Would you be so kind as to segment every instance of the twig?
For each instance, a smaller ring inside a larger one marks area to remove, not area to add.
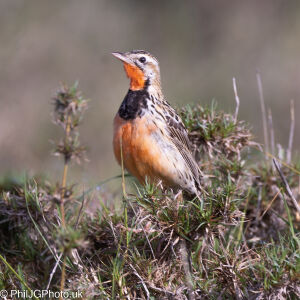
[[[61,189],[61,200],[60,204],[61,214],[61,221],[62,227],[64,230],[66,226],[65,221],[65,215],[64,202],[66,187],[66,182],[67,178],[68,168],[69,159],[65,156],[63,175]],[[60,288],[60,294],[61,296],[64,290],[65,282],[66,262],[66,253],[64,253],[64,257],[63,261],[61,277]],[[67,144],[71,130],[71,116],[69,112],[67,119],[66,129],[65,134],[65,144]],[[62,300],[62,296],[61,297],[60,295],[60,300]]]
[[[289,164],[291,163],[292,151],[293,140],[294,136],[295,126],[295,118],[294,105],[294,101],[293,98],[290,102],[290,113],[291,121],[290,125],[289,140],[287,152],[287,163]]]
[[[142,284],[147,295],[147,300],[151,299],[150,298],[150,294],[148,289],[145,283],[142,278],[138,273],[135,268],[134,268],[132,264],[129,264],[129,266],[133,269],[134,273],[140,280]]]
[[[61,275],[60,290],[61,294],[60,292],[60,298],[58,299],[62,300],[63,299],[62,297],[62,293],[64,290],[65,282],[66,266],[66,260],[67,256],[66,253],[63,252],[62,254],[64,255],[62,269]]]
[[[269,210],[273,203],[277,198],[281,191],[281,189],[278,189],[277,193],[275,195],[267,207],[263,213],[260,217],[260,221],[262,219],[268,210]]]
[[[68,169],[68,159],[66,156],[64,162],[64,167],[62,180],[61,191],[61,201],[60,205],[61,211],[61,218],[62,226],[65,227],[65,217],[64,202],[64,198],[66,186],[66,182]],[[69,143],[68,142],[69,137],[71,129],[71,116],[69,112],[67,119],[67,121],[65,133],[65,144]]]
[[[273,162],[283,182],[287,193],[291,199],[295,207],[299,214],[300,214],[300,207],[297,201],[293,195],[291,190],[285,177],[281,170],[281,169],[276,159],[273,159]]]
[[[233,77],[233,87],[235,98],[236,103],[236,107],[234,117],[235,124],[237,122],[237,118],[239,110],[240,102],[240,100],[238,96],[237,90],[236,81],[235,77]]]
[[[270,133],[271,150],[271,152],[274,156],[275,154],[275,137],[273,123],[272,113],[270,107],[268,110],[268,121]]]
[[[52,279],[55,273],[57,268],[59,265],[60,260],[63,254],[64,253],[61,253],[57,260],[53,269],[49,277],[49,279],[46,289],[47,290],[49,289]]]
[[[161,251],[161,255],[164,253],[169,246],[171,242],[174,231],[174,229],[172,229],[167,243],[162,252]]]
[[[188,295],[189,300],[195,300],[195,295],[194,291],[193,282],[192,276],[190,268],[189,257],[187,249],[187,247],[185,239],[181,238],[180,241],[180,245],[179,243],[180,250],[181,260],[183,267],[185,275],[185,280],[187,285]]]
[[[269,145],[268,134],[266,116],[265,107],[265,103],[263,93],[262,82],[261,77],[259,72],[257,71],[256,75],[258,87],[259,96],[261,108],[262,117],[263,125],[264,139],[265,149],[267,153],[269,150]],[[267,159],[268,159],[267,155],[266,158]]]

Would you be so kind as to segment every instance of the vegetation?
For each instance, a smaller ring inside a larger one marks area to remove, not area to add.
[[[258,145],[253,140],[248,126],[231,115],[217,110],[214,102],[211,107],[189,106],[177,109],[189,131],[196,156],[204,174],[202,199],[194,198],[184,194],[161,190],[158,186],[147,183],[145,187],[135,184],[133,179],[123,176],[123,193],[119,197],[122,207],[106,200],[113,196],[106,192],[104,199],[96,194],[94,188],[82,192],[77,185],[66,183],[66,168],[71,160],[82,158],[84,148],[79,143],[77,129],[87,102],[77,90],[77,85],[70,88],[64,85],[59,90],[55,98],[55,122],[63,127],[64,137],[54,150],[64,157],[64,176],[61,184],[53,184],[41,177],[28,178],[4,177],[0,184],[0,254],[0,289],[49,289],[55,291],[82,291],[83,299],[296,299],[300,297],[300,214],[291,196],[299,194],[300,160],[287,164],[281,155],[280,177],[271,160],[265,158]],[[124,190],[133,183],[135,192],[128,194]]]

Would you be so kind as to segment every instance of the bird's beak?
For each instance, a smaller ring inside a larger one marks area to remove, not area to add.
[[[129,58],[128,57],[126,54],[127,53],[118,52],[114,52],[111,54],[123,62],[130,64],[133,64],[132,60]]]

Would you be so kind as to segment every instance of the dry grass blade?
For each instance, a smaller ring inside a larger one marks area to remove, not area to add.
[[[296,199],[293,195],[288,183],[283,173],[282,172],[280,167],[276,159],[273,159],[273,162],[284,184],[286,190],[293,203],[299,214],[300,214],[300,207]]]
[[[261,107],[261,111],[262,115],[263,127],[264,139],[265,149],[267,153],[269,150],[269,142],[267,125],[266,116],[265,103],[264,99],[262,83],[261,76],[259,72],[257,72],[256,75],[258,87],[260,103]],[[268,158],[267,155],[266,158]]]
[[[58,258],[52,271],[50,274],[48,283],[46,289],[47,290],[49,289],[52,279],[55,273],[60,261],[63,254],[64,253],[61,253]]]
[[[275,155],[275,136],[273,124],[272,112],[270,108],[268,110],[268,121],[270,133],[271,150],[272,155]]]
[[[269,210],[273,203],[277,198],[281,191],[281,189],[279,189],[269,204],[265,210],[260,217],[261,220],[267,212]]]
[[[238,113],[239,111],[240,101],[237,91],[236,80],[234,76],[233,78],[233,87],[235,98],[236,103],[236,107],[234,116],[235,124],[237,121]]]
[[[150,294],[148,289],[145,283],[142,278],[138,273],[132,264],[129,264],[129,265],[132,269],[133,270],[135,275],[139,278],[142,284],[147,296],[147,300],[151,299],[150,298]]]
[[[291,121],[290,125],[289,140],[287,152],[287,163],[289,164],[291,163],[292,153],[293,140],[294,136],[295,126],[295,117],[294,104],[294,100],[292,99],[290,103],[290,111]]]

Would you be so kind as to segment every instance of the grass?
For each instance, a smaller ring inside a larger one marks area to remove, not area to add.
[[[162,191],[158,186],[148,183],[143,187],[134,183],[128,176],[119,176],[126,186],[127,193],[122,198],[121,185],[119,198],[122,208],[119,203],[107,203],[90,188],[84,194],[74,185],[64,185],[49,183],[45,178],[39,177],[32,178],[7,176],[0,180],[0,254],[0,288],[9,290],[16,289],[50,289],[54,291],[82,291],[84,299],[187,299],[193,297],[197,299],[296,299],[300,297],[300,251],[299,216],[280,178],[272,164],[257,149],[258,145],[253,141],[247,124],[236,120],[232,115],[219,111],[214,103],[210,107],[190,106],[177,109],[187,128],[203,173],[203,201],[180,193],[175,195],[172,191]],[[68,104],[76,102],[80,111],[87,106],[76,87],[63,86],[56,97],[56,123],[65,124]],[[79,144],[78,133],[71,131],[72,138],[62,139],[55,151],[63,156],[64,163],[81,158],[84,147]],[[295,159],[290,165],[282,164],[281,169],[294,195],[298,193],[300,161]],[[77,128],[82,117],[76,110],[71,128]],[[96,197],[99,204],[90,210],[90,199]],[[65,226],[62,226],[62,200],[64,205]],[[186,263],[181,251],[184,242],[186,251]],[[61,283],[61,275],[65,267],[65,282]],[[105,199],[114,197],[106,191]],[[127,189],[132,181],[133,188]]]

